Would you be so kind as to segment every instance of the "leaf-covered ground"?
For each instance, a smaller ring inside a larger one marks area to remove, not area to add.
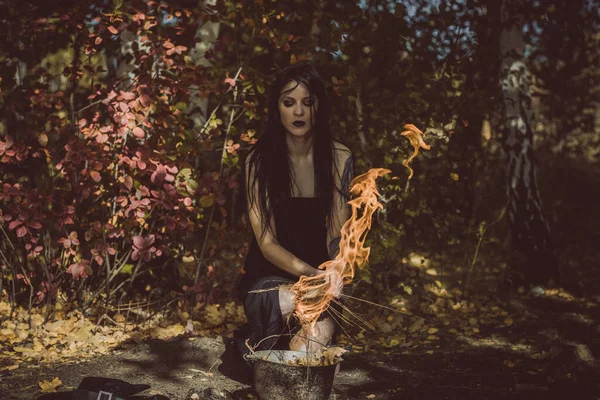
[[[339,343],[350,350],[336,379],[332,399],[397,399],[401,398],[462,399],[560,399],[567,398],[600,399],[600,367],[595,357],[600,353],[600,298],[590,280],[579,286],[579,295],[562,288],[528,292],[519,288],[497,286],[503,268],[489,268],[474,272],[469,287],[443,272],[440,263],[414,254],[406,263],[401,288],[382,285],[376,290],[355,291],[360,297],[387,308],[349,298],[345,298],[346,314],[353,322],[344,326]],[[232,329],[244,319],[241,308],[233,303],[203,308],[194,321],[181,313],[158,314],[137,325],[120,313],[98,324],[76,312],[57,313],[48,324],[41,324],[44,316],[19,309],[12,319],[3,319],[0,332],[2,347],[0,389],[1,399],[32,399],[45,392],[73,390],[84,376],[114,377],[133,383],[148,383],[152,388],[143,394],[164,394],[172,399],[251,398],[255,395],[248,379],[229,346]],[[7,303],[0,303],[0,311],[5,318],[10,311]]]

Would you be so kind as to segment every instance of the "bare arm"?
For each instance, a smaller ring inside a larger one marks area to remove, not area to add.
[[[276,237],[268,230],[263,234],[264,218],[257,203],[258,201],[257,192],[258,188],[252,185],[252,179],[254,171],[250,171],[249,163],[246,161],[246,186],[248,191],[247,196],[249,207],[248,213],[250,222],[259,247],[265,259],[284,271],[296,276],[308,275],[311,276],[320,273],[320,271],[301,260],[283,247],[279,243]],[[269,222],[272,232],[276,234],[273,218]],[[251,205],[250,198],[250,194],[252,194],[252,198],[257,199],[255,203]]]
[[[337,165],[344,168],[339,171],[334,171],[334,179],[336,186],[340,188],[343,194],[341,194],[336,190],[334,190],[334,209],[332,223],[328,226],[327,239],[328,252],[331,259],[335,258],[339,251],[339,247],[341,236],[341,229],[343,225],[350,217],[350,208],[348,204],[350,184],[354,176],[354,167],[351,153],[344,147],[345,150],[340,150],[336,151]]]

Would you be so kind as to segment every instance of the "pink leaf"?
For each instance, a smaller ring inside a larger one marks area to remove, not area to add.
[[[85,265],[82,263],[74,263],[69,266],[66,272],[71,274],[73,277],[73,279],[78,280],[80,277],[87,278],[88,274],[87,276]]]
[[[109,136],[107,134],[101,133],[97,136],[96,141],[101,144],[108,142]]]
[[[144,242],[145,242],[143,237],[138,235],[139,236],[134,236],[133,239],[134,246],[138,248],[139,249],[143,249],[144,247]]]
[[[20,226],[22,227],[18,228],[16,233],[19,238],[23,237],[24,236],[28,233],[28,229],[24,226]]]
[[[133,100],[135,98],[135,94],[132,92],[123,92],[122,91],[121,96],[124,100]]]
[[[9,230],[12,230],[21,225],[22,225],[23,221],[19,220],[14,220],[16,221],[12,221],[9,225]],[[7,216],[8,218],[8,215]]]
[[[155,235],[153,234],[151,234],[147,236],[144,241],[144,247],[148,247],[152,245],[155,241]]]
[[[113,26],[109,26],[108,29],[111,33],[115,35],[118,34],[118,30],[114,27]]]
[[[34,229],[40,229],[42,228],[42,224],[38,221],[35,221],[28,223],[27,226]]]
[[[139,127],[135,127],[132,132],[134,136],[138,137],[139,138],[144,138],[145,134],[144,130]]]
[[[97,45],[101,44],[101,43],[103,39],[101,37],[97,37],[95,40],[95,45]]]

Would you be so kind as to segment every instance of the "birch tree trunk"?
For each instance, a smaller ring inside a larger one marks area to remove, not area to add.
[[[559,278],[559,269],[550,238],[550,230],[544,217],[543,206],[538,187],[534,157],[533,136],[531,125],[531,98],[529,90],[529,71],[524,59],[523,18],[521,12],[514,12],[515,8],[520,6],[520,0],[504,0],[502,4],[502,31],[500,35],[501,66],[500,79],[504,108],[506,129],[505,146],[508,157],[507,184],[507,195],[508,199],[507,212],[510,225],[510,233],[514,257],[512,267],[519,269],[511,273],[521,275],[528,284],[546,284]]]

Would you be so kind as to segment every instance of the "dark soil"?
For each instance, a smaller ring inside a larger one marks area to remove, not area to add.
[[[585,306],[539,297],[523,296],[510,302],[525,318],[511,329],[482,332],[482,336],[495,339],[491,341],[477,341],[455,334],[441,332],[438,349],[424,344],[413,347],[372,348],[365,353],[350,352],[345,356],[340,373],[336,377],[330,400],[361,399],[594,399],[600,398],[600,377],[598,363],[585,358],[577,351],[583,346],[596,355],[600,353],[599,309],[597,305]],[[179,337],[167,341],[155,340],[125,344],[110,354],[93,360],[64,364],[23,367],[16,371],[4,373],[0,380],[0,398],[8,400],[37,399],[40,395],[38,382],[59,377],[63,383],[59,391],[74,390],[85,376],[111,377],[137,384],[147,384],[152,387],[141,394],[145,396],[160,394],[172,399],[190,399],[195,392],[199,399],[250,399],[257,395],[252,391],[251,376],[234,354],[228,337],[204,338]],[[545,358],[534,358],[531,354],[544,349],[551,355]],[[533,345],[514,346],[524,339],[534,339]]]

